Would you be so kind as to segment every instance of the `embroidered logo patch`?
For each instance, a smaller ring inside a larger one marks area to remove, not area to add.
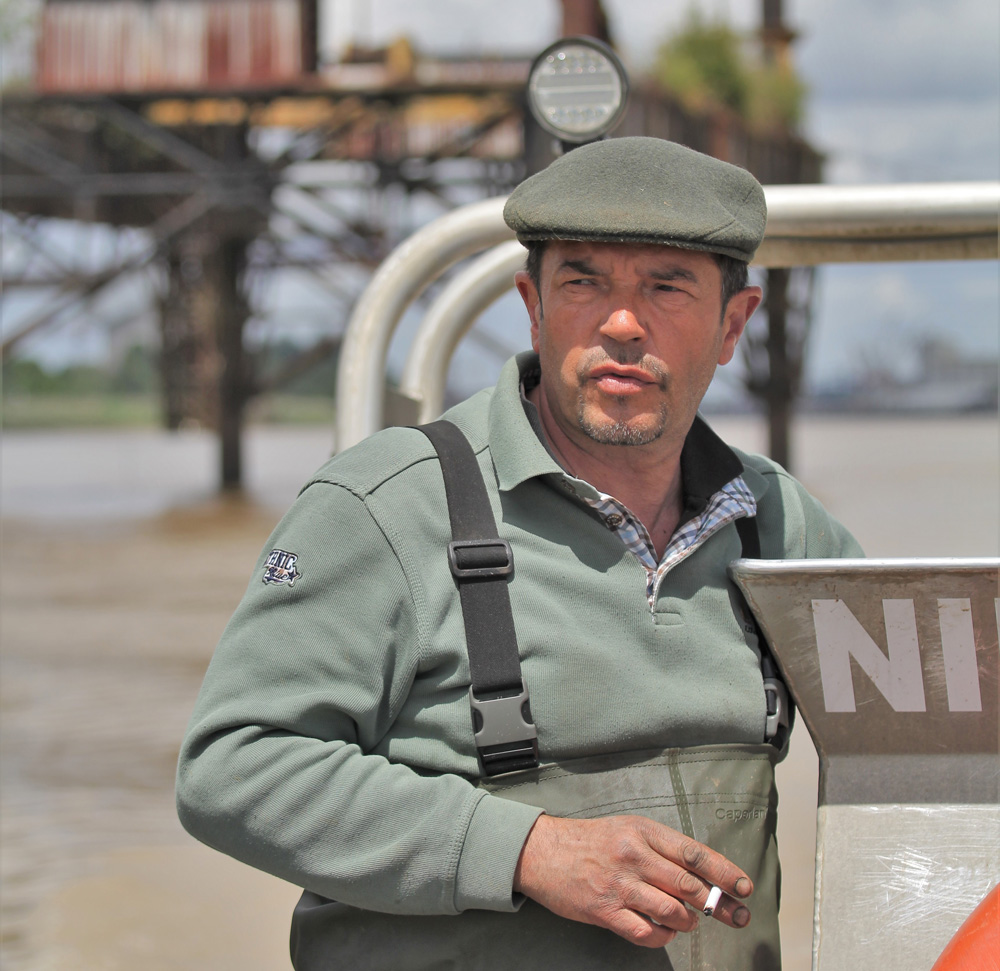
[[[263,584],[287,584],[293,587],[295,580],[302,575],[295,567],[298,555],[279,549],[273,549],[269,555],[264,569]]]

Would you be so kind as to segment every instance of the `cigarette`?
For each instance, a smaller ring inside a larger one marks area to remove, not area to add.
[[[703,910],[704,914],[710,917],[713,916],[715,910],[722,896],[722,891],[720,887],[713,885],[704,906]]]

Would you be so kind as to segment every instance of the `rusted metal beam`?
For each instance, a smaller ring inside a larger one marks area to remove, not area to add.
[[[5,175],[4,180],[4,194],[17,199],[34,198],[71,198],[80,196],[95,197],[174,195],[189,195],[203,190],[224,178],[222,173],[208,177],[196,173],[180,172],[119,172],[103,174],[79,174],[73,177],[59,178],[46,175]]]
[[[80,167],[42,146],[39,139],[33,138],[29,132],[21,130],[7,119],[0,135],[0,153],[44,174],[50,181],[70,188],[84,172]],[[4,176],[4,195],[11,195],[10,181],[17,176]]]
[[[447,158],[463,157],[492,130],[519,112],[513,104],[507,104],[478,123],[469,127],[425,157],[427,161],[432,163]]]
[[[158,255],[169,241],[204,216],[213,205],[212,200],[198,194],[186,200],[171,210],[151,227],[152,243],[146,249],[124,261],[85,278],[82,283],[74,287],[64,287],[61,293],[57,295],[54,306],[49,306],[34,316],[14,334],[4,340],[0,348],[0,360],[6,360],[22,341],[50,324],[76,302],[92,296],[105,286],[122,275],[145,267]]]
[[[103,98],[93,106],[104,119],[188,170],[205,174],[225,172],[228,167],[211,155],[165,128],[148,121],[140,114],[111,99]]]

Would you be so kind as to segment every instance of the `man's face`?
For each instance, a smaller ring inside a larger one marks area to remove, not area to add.
[[[515,278],[531,318],[532,345],[540,356],[545,409],[568,437],[586,447],[585,439],[607,445],[648,445],[666,438],[674,445],[685,437],[717,365],[730,361],[746,322],[760,300],[760,288],[748,288],[732,298],[723,315],[720,271],[712,255],[663,246],[553,241],[547,243],[541,263],[540,292],[525,272]]]

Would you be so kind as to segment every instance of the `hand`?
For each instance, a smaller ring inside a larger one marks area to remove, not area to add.
[[[593,820],[580,820],[543,815],[538,818],[525,843],[515,873],[514,888],[562,917],[604,927],[636,944],[652,948],[661,947],[696,926],[700,915],[684,906],[688,903],[700,912],[714,883],[725,892],[713,916],[732,927],[744,927],[750,920],[750,911],[737,900],[753,892],[750,878],[722,855],[666,826],[639,816],[616,816]]]

